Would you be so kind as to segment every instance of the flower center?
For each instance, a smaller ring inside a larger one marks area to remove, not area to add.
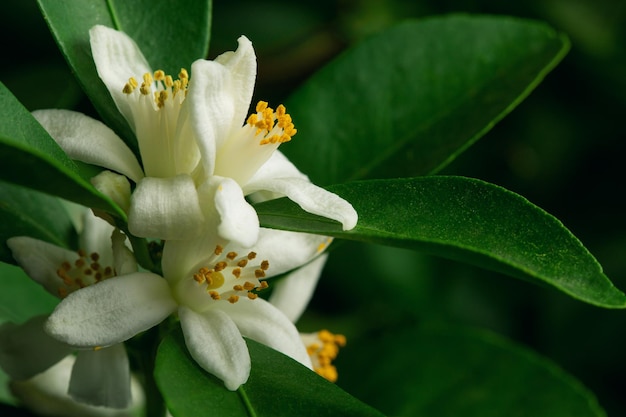
[[[199,157],[199,152],[188,129],[186,116],[182,116],[181,109],[186,96],[189,82],[189,75],[186,69],[181,69],[176,80],[162,70],[144,74],[141,84],[132,76],[121,90],[128,96],[128,103],[132,116],[131,124],[137,137],[143,164],[146,176],[163,178],[175,176],[181,174],[190,174],[198,163]]]
[[[252,262],[256,257],[256,252],[250,252],[244,256],[240,256],[235,252],[229,252],[225,254],[222,246],[217,245],[214,251],[215,257],[213,267],[202,267],[193,275],[193,279],[201,286],[205,288],[206,293],[214,300],[226,300],[233,304],[237,302],[242,295],[252,300],[259,296],[254,292],[268,287],[268,282],[260,280],[266,276],[266,271],[269,267],[269,262],[265,259],[259,264]]]
[[[99,263],[100,255],[95,252],[88,254],[84,250],[79,250],[77,259],[72,263],[68,261],[63,262],[60,267],[56,272],[58,277],[62,280],[62,285],[58,289],[58,294],[61,298],[65,298],[69,294],[77,290],[115,276],[115,272],[111,266],[103,266]]]
[[[267,102],[259,101],[256,107],[256,112],[251,114],[248,118],[245,125],[239,129],[224,142],[217,152],[214,174],[234,179],[241,186],[245,185],[248,181],[271,156],[281,143],[290,141],[297,132],[292,121],[291,115],[287,114],[284,104],[279,105],[276,110],[269,107]]]
[[[336,382],[338,375],[336,367],[331,362],[337,357],[340,347],[346,346],[346,340],[345,336],[338,334],[334,334],[326,330],[322,330],[316,333],[302,334],[301,336],[312,362],[314,371],[331,382]]]

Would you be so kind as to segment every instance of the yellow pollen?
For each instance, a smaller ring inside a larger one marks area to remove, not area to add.
[[[252,260],[256,258],[256,252],[250,252],[247,256],[248,260]]]
[[[214,251],[215,256],[216,255],[220,255],[223,251],[223,247],[219,245],[217,245]]]
[[[250,300],[254,300],[254,299],[258,298],[258,295],[254,293],[249,292],[247,295],[247,296]]]
[[[322,330],[316,334],[317,340],[307,346],[307,352],[312,360],[315,372],[332,382],[336,382],[338,375],[336,368],[332,365],[332,361],[336,358],[339,352],[339,348],[345,346],[346,342],[345,336],[338,334],[336,335],[326,330]]]
[[[262,261],[260,268],[265,271],[269,269],[269,261],[267,260],[263,260],[265,261]]]
[[[158,70],[154,72],[154,80],[157,81],[164,81],[166,77],[165,72],[162,70]]]
[[[239,301],[239,296],[235,295],[231,295],[228,299],[228,301],[232,304],[237,303],[235,302]]]
[[[233,288],[236,291],[243,291],[244,287],[243,289],[243,286],[239,285],[234,285]]]
[[[269,285],[266,281],[262,281],[261,280],[259,288],[258,286],[257,289],[265,289],[269,287]]]
[[[247,281],[246,281],[243,286],[244,289],[248,291],[250,291],[256,288],[256,285],[254,283]]]
[[[261,269],[257,269],[256,271],[255,269],[255,277],[258,278],[262,278],[266,276],[265,271]]]
[[[212,299],[216,300],[220,300],[220,294],[216,291],[209,291],[209,295],[210,295]]]
[[[193,275],[193,279],[200,284],[204,283],[206,280],[206,279],[204,275],[205,274],[197,273]]]
[[[219,272],[223,270],[227,267],[227,263],[225,261],[221,261],[217,263],[214,268],[215,270],[215,271]]]
[[[236,268],[232,270],[232,274],[237,278],[239,278],[241,274],[242,271],[241,268]]]
[[[247,264],[248,263],[248,259],[243,259],[241,260],[237,263],[237,266],[241,267],[239,268],[244,268]]]
[[[235,252],[229,252],[226,256],[228,259],[233,260],[237,257],[237,253]]]
[[[259,101],[256,106],[256,111],[257,113],[262,112],[267,108],[268,104],[268,102],[263,101]]]

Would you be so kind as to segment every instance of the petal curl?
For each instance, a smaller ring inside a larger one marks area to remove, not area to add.
[[[246,37],[239,37],[239,48],[234,52],[227,52],[214,61],[198,60],[193,63],[191,68],[192,72],[187,98],[191,125],[197,138],[204,168],[207,175],[212,175],[214,171],[216,150],[234,131],[242,126],[248,110],[252,96],[256,74],[256,58],[250,42]]]
[[[72,371],[69,385],[68,394],[79,402],[95,406],[101,406],[118,409],[130,407],[131,401],[130,372],[128,358],[123,344],[117,344],[96,351],[92,350],[83,350],[78,353]]]
[[[122,140],[106,125],[81,113],[60,109],[34,110],[33,115],[70,158],[116,171],[137,182],[144,176],[141,168],[134,154]]]
[[[123,92],[124,87],[130,77],[134,77],[138,80],[142,79],[143,74],[153,71],[134,40],[124,33],[101,25],[96,25],[89,30],[91,50],[98,74],[110,93],[118,109],[126,119],[134,131],[135,127],[134,117],[126,96]]]
[[[269,300],[270,303],[280,310],[294,323],[299,319],[306,308],[314,292],[323,268],[327,259],[328,255],[324,254],[314,260],[291,273],[289,275],[272,285],[273,290]]]
[[[270,267],[267,272],[269,276],[273,276],[288,272],[307,263],[322,253],[332,241],[330,237],[294,232],[284,231],[273,229],[261,228],[258,241],[254,246],[254,248],[260,258],[269,260]]]
[[[290,357],[311,369],[313,367],[295,325],[277,308],[261,298],[253,300],[243,298],[234,304],[226,303],[220,303],[219,308],[227,314],[236,324],[242,335],[266,345]]]
[[[335,220],[341,223],[344,230],[350,230],[356,226],[358,219],[358,214],[350,203],[335,194],[313,184],[307,180],[299,178],[274,178],[272,179],[260,180],[248,183],[244,190],[247,194],[263,190],[280,194],[286,196],[290,199],[295,202],[304,210],[310,213],[318,215]]]
[[[179,175],[171,178],[157,178],[147,177],[140,181],[132,196],[129,212],[129,229],[135,236],[165,239],[188,239],[197,235],[204,224],[204,217],[199,203],[197,190],[191,177],[187,175]]]
[[[217,309],[212,309],[201,314],[195,312],[185,307],[180,307],[179,314],[186,344],[191,355],[200,366],[223,381],[227,389],[234,391],[247,381],[251,366],[249,354],[247,346],[235,324],[227,314]]]
[[[71,264],[77,259],[77,253],[54,245],[44,241],[24,236],[20,236],[7,239],[7,244],[11,251],[15,260],[23,268],[27,275],[44,287],[48,292],[56,297],[59,296],[59,288],[62,282],[57,274],[57,271],[65,261]]]
[[[135,273],[112,278],[72,293],[60,303],[48,319],[45,329],[52,336],[64,342],[77,347],[93,347],[108,346],[125,341],[133,336],[158,324],[177,308],[177,304],[172,298],[168,284],[162,277],[151,273]]]
[[[7,322],[0,326],[0,366],[12,379],[21,380],[29,379],[35,375],[44,371],[71,353],[71,348],[66,344],[60,342],[44,332],[44,326],[47,316],[37,316],[20,325]]]
[[[259,233],[259,220],[256,212],[246,200],[240,187],[235,181],[229,178],[225,178],[220,181],[215,194],[215,205],[220,217],[220,222],[218,226],[218,234],[225,239],[229,240],[245,248],[249,248],[256,243]]]

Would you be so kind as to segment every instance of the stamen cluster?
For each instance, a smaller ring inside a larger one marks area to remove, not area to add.
[[[255,136],[262,135],[259,145],[274,144],[278,144],[290,141],[297,132],[293,123],[290,115],[286,113],[286,109],[284,105],[279,105],[275,111],[269,107],[267,102],[263,101],[259,101],[256,107],[256,113],[251,114],[248,118],[246,123],[250,126],[256,128]]]
[[[157,109],[163,108],[169,98],[174,98],[181,90],[186,96],[189,80],[189,76],[187,70],[182,68],[178,75],[178,79],[174,80],[171,75],[166,75],[163,70],[158,70],[151,74],[146,72],[143,76],[143,81],[140,86],[134,77],[129,78],[122,91],[127,95],[131,95],[138,89],[141,95],[146,96],[152,96]]]
[[[267,281],[260,281],[266,276],[266,272],[269,267],[269,262],[265,259],[259,264],[253,265],[249,264],[256,258],[256,252],[250,252],[244,256],[240,256],[235,252],[229,252],[224,255],[224,248],[218,244],[214,251],[215,257],[215,263],[212,268],[208,267],[202,267],[193,275],[193,279],[200,285],[206,285],[206,291],[213,300],[226,300],[233,304],[239,301],[240,296],[248,297],[250,299],[255,299],[259,296],[254,292],[268,287]]]
[[[58,294],[62,299],[72,292],[90,285],[98,283],[108,278],[115,276],[115,272],[111,266],[103,266],[99,263],[100,255],[95,252],[88,254],[83,250],[77,250],[78,258],[72,263],[68,261],[63,262],[56,272],[57,276],[62,280],[63,286],[58,288]]]
[[[314,371],[331,382],[336,382],[338,375],[336,367],[331,363],[337,357],[340,347],[346,346],[346,337],[340,334],[334,334],[325,329],[313,334],[302,336],[306,345],[307,351],[312,361]]]

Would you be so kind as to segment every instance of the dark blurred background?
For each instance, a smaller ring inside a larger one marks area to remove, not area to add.
[[[475,145],[445,169],[442,173],[475,177],[501,185],[524,196],[560,219],[594,254],[617,287],[626,291],[626,204],[624,197],[622,156],[625,152],[626,82],[626,2],[615,0],[538,0],[525,2],[428,0],[421,1],[373,0],[215,1],[210,57],[235,48],[238,35],[245,34],[253,41],[260,62],[256,97],[278,104],[309,75],[348,46],[403,19],[457,12],[503,14],[542,20],[569,35],[573,46],[567,57],[524,102]],[[403,250],[350,243],[336,247],[314,299],[311,311],[300,323],[305,330],[314,330],[319,323],[349,335],[358,333],[360,312],[376,313],[376,321],[393,320],[393,315],[408,314],[420,318],[436,318],[493,330],[548,357],[592,389],[609,415],[622,415],[626,407],[626,398],[619,387],[626,385],[626,314],[622,311],[603,310],[572,299],[549,288],[542,288],[480,269]],[[67,106],[93,115],[93,110],[72,78],[33,0],[4,0],[3,44],[0,78],[29,109]],[[362,261],[347,269],[344,259],[356,256]],[[327,322],[332,312],[334,322]]]

